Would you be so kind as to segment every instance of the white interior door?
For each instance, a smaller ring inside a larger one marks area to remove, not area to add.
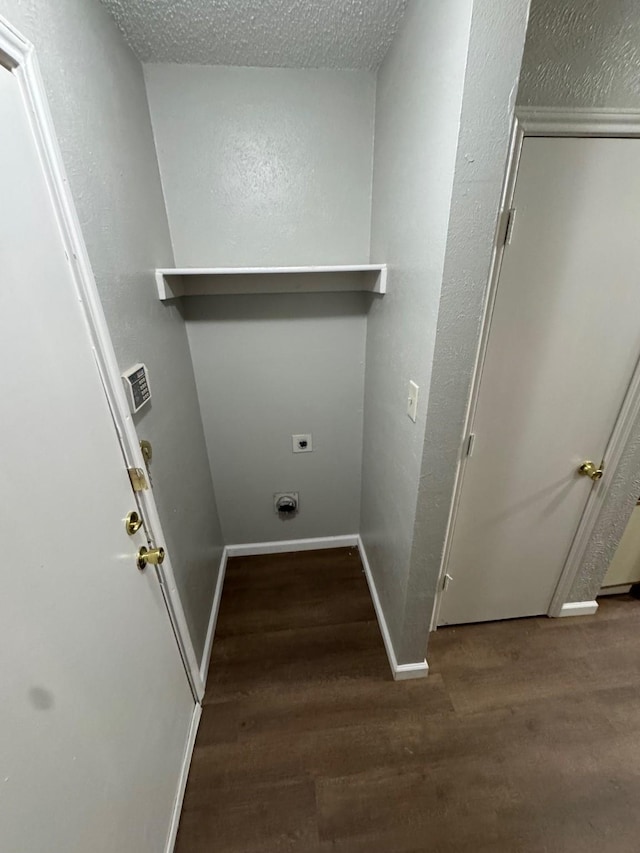
[[[546,614],[591,488],[599,486],[575,472],[585,459],[600,463],[640,352],[640,139],[525,138],[513,201],[516,213],[510,244],[505,249],[474,423],[475,444],[466,468],[448,566],[451,580],[441,602],[440,625]]]
[[[0,543],[0,849],[8,853],[86,853],[90,851],[153,853],[164,850],[194,707],[194,702],[155,572],[136,569],[135,555],[144,538],[125,534],[124,518],[135,506],[118,441],[96,367],[89,334],[66,256],[43,170],[15,75],[0,65],[0,392],[3,410],[0,419]]]

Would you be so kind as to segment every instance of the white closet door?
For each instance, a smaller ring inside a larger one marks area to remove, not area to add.
[[[125,533],[124,520],[134,501],[44,175],[15,75],[0,65],[0,393],[3,407],[0,419],[0,693],[0,849],[9,853],[115,853],[159,853],[166,843],[194,702],[155,572],[136,568],[135,553],[145,539]]]
[[[440,624],[449,624],[546,614],[590,490],[599,485],[575,472],[584,460],[601,461],[640,351],[640,139],[527,138],[524,143],[514,198],[516,216],[510,245],[505,250],[474,424],[475,446],[466,468],[448,571],[452,578],[441,604]]]

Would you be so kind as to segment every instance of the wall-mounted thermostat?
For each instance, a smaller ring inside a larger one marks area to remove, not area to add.
[[[131,413],[137,413],[151,398],[151,394],[146,366],[140,363],[133,366],[126,371],[122,376],[130,408]]]

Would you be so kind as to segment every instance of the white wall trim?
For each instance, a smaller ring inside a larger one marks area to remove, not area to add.
[[[357,543],[361,560],[368,585],[389,663],[394,680],[403,680],[426,677],[429,669],[426,659],[411,664],[398,664],[390,634],[379,597],[362,538],[358,534]]]
[[[590,600],[592,601],[575,602],[571,602],[563,604],[558,613],[553,615],[557,618],[562,617],[585,616],[595,614],[599,606],[596,600]]]
[[[29,63],[30,57],[33,52],[33,47],[4,17],[0,16],[0,64],[4,65],[10,69],[14,69],[22,65],[24,70]]]
[[[202,706],[197,702],[194,707],[192,719],[186,742],[185,751],[172,813],[167,842],[165,848],[165,853],[173,853],[177,836],[184,797],[199,724],[202,713]]]
[[[349,535],[268,542],[228,545],[226,549],[227,557],[248,556],[315,550],[349,547],[357,547],[359,538],[358,534]]]
[[[628,583],[615,585],[602,587],[598,593],[598,597],[618,595],[625,594],[629,593],[633,585],[634,584]]]
[[[67,177],[34,47],[0,15],[0,62],[12,70],[19,82],[44,170],[78,298],[92,343],[98,371],[103,385],[123,455],[123,468],[136,467],[144,469],[145,465],[136,430],[129,411],[114,350]],[[170,555],[166,554],[165,562],[158,569],[162,590],[192,691],[196,700],[201,699],[204,692],[197,659],[176,585]],[[149,545],[162,544],[165,540],[152,490],[135,493]]]
[[[516,112],[525,136],[565,136],[640,137],[640,111],[581,108],[574,109],[543,107],[519,107]]]
[[[429,667],[425,657],[424,661],[408,664],[396,664],[393,670],[392,669],[394,680],[399,681],[427,677],[429,672]]]
[[[200,669],[200,676],[204,687],[206,688],[207,679],[219,610],[222,594],[228,557],[228,550],[226,546],[223,551],[218,571],[218,575],[207,632]]]

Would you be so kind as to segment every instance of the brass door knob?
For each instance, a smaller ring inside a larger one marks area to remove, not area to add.
[[[160,547],[158,548],[148,549],[143,546],[139,550],[137,554],[137,565],[140,570],[143,570],[147,564],[158,565],[163,563],[165,556],[164,548]]]
[[[134,535],[142,526],[143,522],[139,515],[136,511],[132,511],[127,514],[125,521],[125,528],[128,535]]]
[[[579,468],[577,472],[584,476],[587,476],[596,482],[601,479],[603,475],[603,463],[599,468],[591,461],[587,459]]]

